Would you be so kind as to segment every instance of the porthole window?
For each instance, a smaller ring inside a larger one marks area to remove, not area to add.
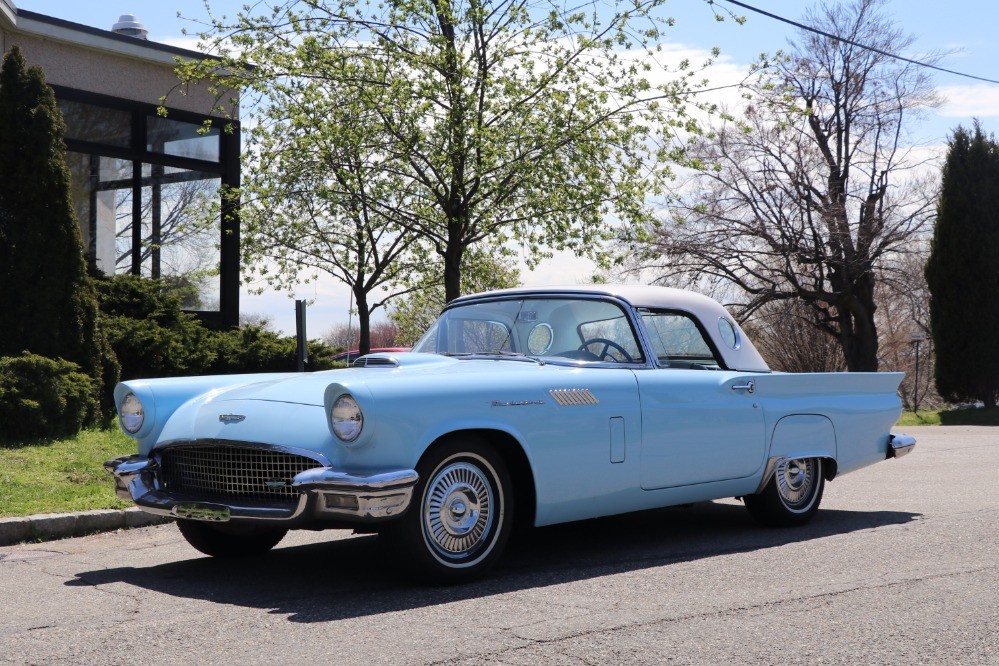
[[[730,348],[737,351],[741,347],[741,342],[738,330],[732,321],[724,317],[720,317],[718,325],[723,342]]]
[[[544,322],[533,327],[528,337],[527,343],[529,354],[537,356],[546,354],[551,347],[554,337],[552,327]]]

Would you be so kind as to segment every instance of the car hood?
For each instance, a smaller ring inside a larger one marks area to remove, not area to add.
[[[384,382],[394,382],[418,376],[449,375],[483,372],[483,364],[490,364],[490,372],[513,373],[535,370],[541,366],[534,362],[521,359],[464,360],[432,354],[412,353],[379,353],[363,357],[368,360],[369,366],[308,373],[260,376],[258,380],[213,392],[208,402],[255,400],[323,406],[325,388],[334,383],[346,386],[361,384],[370,386]]]

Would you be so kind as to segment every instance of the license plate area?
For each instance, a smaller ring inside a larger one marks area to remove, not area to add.
[[[230,510],[228,506],[204,503],[183,503],[176,505],[173,509],[173,514],[179,518],[189,519],[212,522],[225,522],[230,520]]]

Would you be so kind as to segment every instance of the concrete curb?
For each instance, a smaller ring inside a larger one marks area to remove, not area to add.
[[[0,518],[0,547],[12,545],[27,541],[46,541],[126,528],[140,527],[172,521],[173,518],[147,513],[136,508],[122,510],[98,510],[73,513],[47,514],[10,518]]]

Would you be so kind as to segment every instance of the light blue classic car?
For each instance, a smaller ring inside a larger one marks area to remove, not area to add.
[[[379,532],[418,576],[437,582],[457,582],[479,577],[499,559],[515,523],[544,525],[727,497],[741,497],[752,516],[768,526],[803,524],[817,512],[826,480],[913,450],[915,439],[888,433],[900,413],[899,373],[774,374],[726,310],[712,299],[686,291],[640,285],[507,290],[463,297],[452,302],[411,353],[378,353],[358,358],[351,368],[317,373],[224,376],[126,381],[114,393],[123,430],[138,441],[138,455],[107,461],[120,496],[153,513],[174,516],[185,539],[205,554],[227,557],[251,555],[271,549],[289,529],[346,528]]]

